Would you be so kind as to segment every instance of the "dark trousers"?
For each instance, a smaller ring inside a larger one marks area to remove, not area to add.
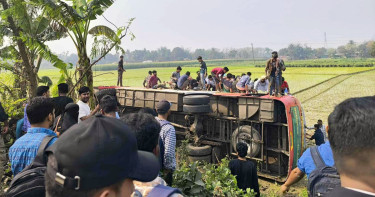
[[[123,86],[123,71],[119,70],[118,73],[118,77],[117,86]]]

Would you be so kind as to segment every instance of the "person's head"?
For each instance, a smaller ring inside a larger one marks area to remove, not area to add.
[[[124,56],[122,54],[120,57],[121,61],[122,60]]]
[[[282,76],[282,82],[286,81],[285,80],[284,76],[283,78]]]
[[[51,98],[47,98],[40,96],[38,97],[33,98],[27,106],[26,111],[28,119],[32,127],[41,127],[48,128],[53,124],[55,116],[54,113],[54,106],[53,102]]]
[[[148,182],[154,180],[157,176],[160,169],[160,165],[157,157],[151,153],[143,151],[138,151],[136,138],[133,130],[120,120],[104,116],[99,114],[85,121],[70,127],[46,152],[48,156],[47,169],[45,175],[46,196],[61,197],[67,196],[72,197],[91,196],[100,197],[119,196],[130,197],[134,190],[133,180],[137,180],[143,182]]]
[[[148,107],[146,107],[141,109],[137,112],[140,113],[144,113],[152,115],[154,117],[158,116],[157,115],[156,111],[155,110]]]
[[[157,156],[159,156],[159,145],[158,145],[160,129],[161,129],[160,123],[151,115],[147,113],[132,113],[126,115],[121,118],[128,126],[134,130],[137,140],[138,150],[150,152],[156,155]]]
[[[87,103],[89,101],[90,95],[90,89],[88,87],[84,86],[80,88],[78,92],[79,94],[79,98],[82,102]]]
[[[318,124],[314,124],[314,129],[317,129],[315,130],[319,129],[319,125]]]
[[[152,75],[152,71],[148,71],[148,74],[151,75]]]
[[[209,75],[208,78],[211,82],[213,79],[212,75]]]
[[[157,75],[157,71],[155,70],[153,70],[152,73],[155,77]]]
[[[176,70],[177,73],[181,72],[182,69],[181,66],[178,66]]]
[[[164,116],[168,116],[170,113],[171,112],[170,109],[172,105],[169,101],[165,100],[160,100],[162,101],[159,101],[156,107],[156,110],[158,114]]]
[[[103,115],[111,117],[116,117],[116,113],[118,110],[117,101],[115,97],[109,95],[105,95],[100,101],[99,103],[100,109],[100,111]]]
[[[251,72],[247,72],[247,75],[250,76],[253,74]]]
[[[375,188],[375,145],[374,141],[375,137],[375,96],[370,97],[350,98],[337,105],[334,110],[329,116],[328,120],[329,132],[328,131],[329,140],[334,156],[336,166],[339,172],[341,177],[344,176],[351,180],[355,180],[364,183],[372,188]]]
[[[319,119],[317,122],[318,125],[321,126],[323,125],[323,121]]]
[[[233,75],[230,73],[229,72],[226,76],[226,77],[228,80],[232,79]]]
[[[69,88],[68,84],[64,83],[60,83],[58,86],[58,93],[61,97],[61,95],[66,95],[68,93],[69,89]]]
[[[190,72],[188,70],[186,73],[187,76],[190,76]]]
[[[242,72],[241,77],[247,74],[243,73]]]
[[[224,67],[224,73],[227,73],[229,71],[228,67]]]
[[[242,142],[238,142],[236,146],[236,149],[239,157],[244,158],[246,157],[248,150],[248,145],[246,143]]]
[[[278,59],[278,52],[277,51],[273,51],[272,54],[272,58],[276,59],[277,57]]]
[[[48,98],[50,97],[50,93],[49,88],[48,86],[39,86],[38,88],[37,86],[36,96],[39,96],[37,97],[42,96]]]
[[[258,81],[258,78],[256,78],[255,77],[254,82]]]
[[[202,62],[203,61],[202,56],[198,56],[197,60],[200,62]]]
[[[263,84],[266,80],[266,76],[262,76],[260,79]]]

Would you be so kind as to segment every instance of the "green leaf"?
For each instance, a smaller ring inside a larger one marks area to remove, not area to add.
[[[112,29],[108,27],[103,25],[99,25],[94,27],[89,30],[89,34],[96,36],[104,36],[109,39],[113,42],[117,42],[117,43],[121,44],[121,40],[120,39],[117,35]]]

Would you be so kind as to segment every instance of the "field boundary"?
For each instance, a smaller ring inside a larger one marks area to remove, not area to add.
[[[375,69],[368,69],[370,70],[366,70],[357,72],[342,74],[338,75],[323,81],[308,87],[293,93],[293,95],[296,95],[306,91],[310,89],[314,88],[319,85],[323,84],[330,81],[342,76],[348,76],[349,74],[349,77],[355,75],[367,72],[374,71]],[[337,85],[336,83],[335,85]],[[334,87],[333,85],[332,87]]]

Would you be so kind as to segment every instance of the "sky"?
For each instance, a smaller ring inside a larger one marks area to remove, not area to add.
[[[360,43],[364,41],[375,40],[375,0],[249,0],[118,0],[103,13],[105,17],[118,26],[125,26],[130,18],[135,18],[130,30],[136,35],[136,40],[124,39],[121,46],[126,50],[145,49],[153,50],[164,46],[169,48],[182,47],[192,50],[199,48],[217,48],[222,49],[250,47],[252,42],[254,47],[268,47],[275,50],[286,47],[291,43],[305,45],[316,48],[325,46],[325,32],[327,41],[327,47],[335,47],[345,44],[350,40]],[[61,40],[47,43],[54,53],[77,53],[69,37]],[[105,25],[114,27],[100,16],[92,25]],[[92,47],[89,45],[89,52]]]

